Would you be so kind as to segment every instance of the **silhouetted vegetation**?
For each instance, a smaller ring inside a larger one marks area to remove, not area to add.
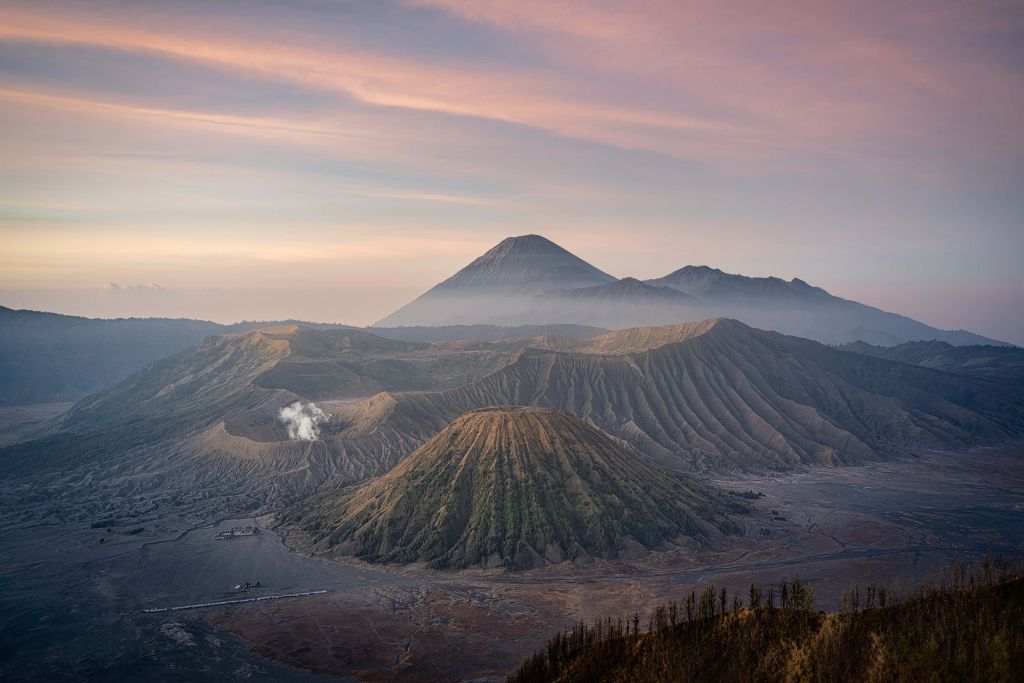
[[[578,626],[551,639],[545,649],[535,654],[507,679],[511,683],[608,681],[638,683],[650,681],[1016,681],[1024,667],[1024,572],[1001,561],[985,561],[973,572],[957,565],[943,581],[928,583],[905,595],[880,585],[856,586],[843,594],[839,611],[827,614],[816,610],[813,587],[796,579],[765,589],[751,585],[743,596],[710,585],[654,610],[648,617],[646,631],[640,631],[640,614]]]

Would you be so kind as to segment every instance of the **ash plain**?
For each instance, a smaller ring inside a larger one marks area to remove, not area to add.
[[[718,478],[713,483],[738,493],[755,492],[745,534],[704,548],[680,547],[629,560],[601,560],[587,566],[564,564],[520,572],[481,571],[438,572],[416,567],[382,567],[310,556],[295,531],[275,527],[272,504],[259,500],[256,484],[183,489],[153,461],[101,475],[81,467],[5,481],[0,490],[0,677],[4,680],[323,680],[499,680],[555,632],[581,620],[640,613],[710,582],[743,592],[749,584],[768,585],[795,575],[814,584],[819,608],[834,608],[840,592],[857,582],[909,586],[960,561],[978,561],[984,554],[1024,557],[1024,457],[1017,447],[956,453],[922,453],[915,457],[861,466]],[[159,612],[145,610],[311,592],[322,594]],[[217,533],[238,526],[259,525],[259,535],[216,541]]]

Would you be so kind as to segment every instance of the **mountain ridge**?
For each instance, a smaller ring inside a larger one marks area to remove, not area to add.
[[[977,345],[955,346],[947,342],[935,341],[915,341],[891,347],[883,347],[860,342],[855,342],[837,347],[842,350],[935,369],[1007,383],[1024,384],[1024,348],[1011,346]]]
[[[1020,387],[833,349],[809,340],[758,330],[734,320],[720,319],[666,327],[616,331],[588,340],[552,337],[486,342],[420,344],[382,339],[364,331],[281,329],[211,338],[202,345],[161,362],[84,401],[57,420],[43,438],[2,449],[4,469],[47,467],[82,457],[115,459],[126,450],[165,441],[189,440],[197,457],[208,451],[229,459],[238,455],[296,459],[314,454],[322,466],[350,478],[381,474],[465,412],[494,405],[522,405],[563,410],[594,425],[665,466],[701,472],[782,470],[800,466],[857,464],[927,449],[962,449],[1008,442],[1024,436],[1024,400]],[[316,401],[330,417],[315,444],[290,441],[277,412],[295,400]]]
[[[564,323],[619,329],[646,325],[666,325],[688,320],[722,317],[734,318],[754,326],[837,345],[858,340],[890,346],[908,341],[937,339],[956,344],[1006,344],[965,330],[942,330],[905,316],[838,297],[801,279],[761,278],[731,274],[708,266],[684,266],[660,278],[640,280],[628,276],[619,280],[597,269],[544,237],[533,235],[506,239],[469,265],[380,321],[374,326],[475,324],[520,325]],[[567,265],[568,270],[582,275],[570,279],[568,287],[560,277],[550,276],[551,253]]]
[[[468,410],[495,404],[535,405],[561,409],[588,421],[666,465],[701,470],[738,469],[742,470],[785,469],[802,465],[833,465],[862,463],[924,448],[962,448],[1024,436],[1024,398],[1017,388],[834,350],[817,342],[755,329],[730,319],[673,328],[610,333],[607,340],[593,342],[589,349],[573,339],[546,349],[525,347],[498,370],[470,383],[439,392],[393,395],[386,415],[366,419],[368,424],[416,425],[417,421],[449,420]]]
[[[415,342],[516,339],[547,335],[583,337],[604,333],[607,329],[573,325],[542,325],[511,327],[488,325],[406,328],[362,328],[340,324],[299,321],[244,321],[228,324],[182,318],[91,318],[0,306],[0,406],[75,401],[107,388],[153,363],[201,343],[208,337],[292,325],[321,330],[332,329],[362,330],[384,338]]]

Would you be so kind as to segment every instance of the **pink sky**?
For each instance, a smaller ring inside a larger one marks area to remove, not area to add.
[[[687,264],[707,264],[751,275],[798,276],[831,291],[945,327],[967,327],[990,336],[1024,341],[1024,199],[1024,125],[1024,8],[1018,3],[981,2],[833,3],[418,1],[249,3],[61,2],[0,2],[0,303],[95,315],[153,313],[222,319],[298,317],[366,323],[431,285],[507,235],[540,232],[613,274],[656,277]],[[110,298],[107,283],[162,285]]]

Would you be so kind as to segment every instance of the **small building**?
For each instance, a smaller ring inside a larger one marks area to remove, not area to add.
[[[261,532],[257,526],[236,526],[230,530],[219,532],[215,537],[216,540],[226,540],[238,537],[255,536]]]

